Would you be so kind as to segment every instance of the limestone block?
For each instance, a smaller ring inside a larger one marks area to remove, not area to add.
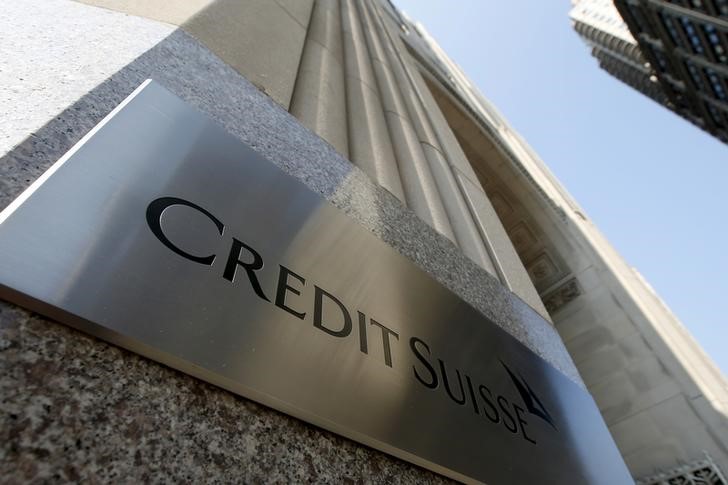
[[[652,446],[627,454],[622,454],[625,462],[633,477],[638,478],[650,476],[661,470],[670,469],[680,464],[678,460],[687,461],[682,457],[680,443],[673,439],[662,438],[659,442],[654,443]]]
[[[343,60],[344,56],[343,50],[341,14],[340,3],[338,0],[317,0],[314,7],[308,27],[307,39],[315,42],[328,49],[336,60]],[[301,2],[297,0],[284,0],[281,4],[292,4],[300,10],[305,10],[302,8],[308,2]],[[303,25],[307,25],[304,21]]]
[[[344,75],[341,64],[326,47],[309,39],[306,44],[291,101],[290,112],[312,131],[328,142],[340,153],[345,157],[349,156],[348,144],[346,102],[344,79]]]
[[[603,348],[615,344],[614,336],[608,328],[600,326],[593,326],[593,327],[581,333],[569,341],[568,346],[570,353],[577,364],[591,357],[597,351]]]
[[[358,78],[347,76],[346,81],[347,108],[349,128],[349,151],[351,161],[359,167],[375,181],[405,204],[407,204],[392,144],[384,115],[377,92]]]
[[[633,415],[609,427],[613,437],[624,457],[640,450],[653,447],[655,443],[661,442],[663,437],[660,428],[654,421],[648,412],[642,412]]]
[[[582,333],[592,328],[597,319],[587,302],[582,298],[567,306],[554,318],[555,325],[568,348],[570,341]]]
[[[584,360],[579,363],[579,370],[582,377],[589,387],[598,385],[600,381],[611,376],[620,369],[626,366],[626,359],[624,355],[617,346],[609,346],[598,350]]]
[[[395,113],[409,120],[409,115],[401,96],[400,85],[396,79],[389,65],[377,59],[372,59],[372,67],[379,86],[380,95],[384,111]]]
[[[306,34],[306,28],[299,23],[276,2],[268,0],[248,0],[241,2],[234,0],[218,0],[207,8],[201,11],[183,25],[184,29],[204,44],[213,52],[282,106],[287,109],[291,99]]]
[[[342,31],[344,50],[344,58],[347,75],[359,80],[366,84],[376,92],[377,86],[372,69],[366,42],[356,7],[352,0],[342,0],[341,6],[342,24]]]
[[[507,286],[535,310],[546,318],[550,318],[525,269],[488,198],[482,189],[463,176],[460,180],[466,196],[475,216],[476,223],[481,226],[481,233],[487,234],[490,244],[498,260],[493,263],[502,270],[507,280]]]
[[[442,153],[430,144],[422,143],[422,149],[428,162],[437,185],[459,246],[465,254],[487,271],[497,277],[497,272],[494,267],[466,201],[462,195],[460,187]]]
[[[677,456],[682,459],[699,459],[703,449],[724,463],[728,463],[726,459],[727,455],[723,443],[719,444],[713,437],[715,430],[709,428],[697,413],[695,408],[690,401],[683,393],[661,402],[650,409],[653,419],[665,435],[675,438],[680,445],[681,453]]]
[[[470,162],[469,162],[455,136],[451,127],[448,122],[441,109],[438,105],[430,89],[425,82],[421,74],[414,69],[411,69],[415,86],[421,95],[423,106],[431,122],[449,162],[455,171],[459,172],[463,176],[469,179],[477,185],[481,185],[479,181]]]
[[[273,0],[276,2],[284,9],[300,24],[305,28],[308,25],[314,0]]]
[[[100,7],[177,25],[181,25],[200,11],[208,6],[216,0],[190,0],[180,1],[158,0],[76,0],[80,2]]]
[[[430,171],[416,135],[408,120],[396,113],[385,110],[385,117],[393,145],[408,206],[422,219],[441,234],[450,240],[455,242],[455,237],[435,182]]]
[[[630,380],[628,375],[622,369],[617,371],[597,384],[592,386],[587,386],[597,404],[605,421],[610,427],[614,424],[620,422],[634,413],[633,404],[638,395],[636,390]]]

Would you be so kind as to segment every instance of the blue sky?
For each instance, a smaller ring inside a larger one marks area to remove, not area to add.
[[[728,376],[728,310],[722,306],[728,299],[728,207],[728,147],[601,70],[568,22],[569,1],[535,0],[519,2],[484,0],[393,0],[406,14],[422,23],[443,48],[505,116],[515,130],[521,133],[629,264],[638,269],[719,366]]]

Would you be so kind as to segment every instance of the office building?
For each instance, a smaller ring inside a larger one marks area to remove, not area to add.
[[[4,52],[0,99],[6,112],[0,140],[0,207],[0,246],[25,255],[31,236],[11,232],[15,223],[32,232],[52,225],[58,236],[42,239],[59,248],[79,222],[26,216],[48,185],[39,184],[22,205],[10,203],[60,158],[69,172],[91,147],[103,142],[118,171],[89,181],[77,173],[79,187],[46,207],[48,212],[110,185],[99,203],[76,208],[95,217],[122,200],[137,200],[148,185],[175,186],[163,162],[134,188],[120,183],[125,154],[142,147],[173,153],[188,166],[197,137],[214,136],[205,148],[220,157],[244,144],[256,152],[259,182],[243,181],[248,192],[223,198],[231,188],[211,170],[199,170],[190,189],[209,202],[183,202],[163,192],[146,209],[148,227],[118,229],[105,221],[88,230],[92,241],[59,277],[35,279],[51,300],[43,303],[13,282],[54,269],[64,255],[44,248],[33,265],[6,255],[0,261],[0,336],[3,448],[0,471],[8,481],[322,482],[439,483],[449,478],[492,483],[629,483],[629,475],[651,485],[667,478],[692,479],[708,472],[711,483],[723,483],[728,463],[728,386],[724,377],[642,277],[621,258],[538,156],[422,27],[384,0],[192,0],[183,2],[108,0],[29,0],[7,4],[0,15],[0,33],[12,32],[13,50]],[[179,248],[165,240],[160,202],[192,207],[208,219],[200,228],[233,242],[229,258],[190,256],[206,247]],[[108,318],[144,319],[153,301],[167,302],[165,317],[136,329],[144,338],[96,328]],[[253,328],[264,320],[254,343],[234,339],[213,317],[198,334],[186,332],[196,324],[181,308]],[[433,309],[442,317],[428,345],[404,332],[417,332],[438,298],[449,303]],[[183,116],[178,143],[158,146],[156,127]],[[257,217],[235,223],[209,207],[221,198]],[[457,372],[461,394],[447,385],[447,365],[483,365],[482,374]],[[280,368],[318,391],[313,396],[274,381]],[[324,299],[347,316],[341,331],[326,327]],[[145,262],[128,269],[139,238],[155,242]],[[173,292],[147,287],[148,278],[162,278],[172,267],[180,275],[165,280]],[[633,50],[617,57],[639,74],[644,63]],[[227,295],[234,284],[244,302],[268,306],[232,307]],[[157,346],[209,350],[199,360]],[[231,372],[212,363],[238,362],[233,347],[247,363]],[[286,191],[306,194],[302,205],[285,205]],[[101,253],[106,259],[102,277],[88,272]],[[493,347],[471,320],[475,314],[498,345]],[[291,246],[316,257],[288,262]],[[89,315],[62,306],[80,296]],[[410,348],[418,359],[413,367],[401,367]],[[195,272],[221,265],[222,278]],[[492,386],[501,410],[486,406]],[[88,167],[89,174],[105,161],[97,155]],[[64,179],[60,168],[44,184]],[[300,223],[304,216],[317,220],[315,228]],[[253,263],[241,257],[243,246],[253,254]],[[138,113],[139,134],[127,114]],[[89,330],[92,337],[52,320]],[[590,416],[591,394],[600,412]],[[411,421],[434,410],[434,419]],[[477,386],[481,375],[496,383]],[[248,276],[235,278],[237,268],[244,267]],[[257,193],[257,207],[244,202]],[[78,287],[79,274],[92,278]],[[273,332],[284,325],[291,334]]]
[[[600,67],[612,75],[663,105],[668,106],[668,100],[652,71],[650,65],[644,57],[637,42],[634,38],[611,0],[580,0],[575,2],[569,14],[574,28],[584,41],[591,49],[591,53],[598,61]]]
[[[599,61],[601,67],[614,76],[645,94],[724,142],[728,142],[728,4],[722,0],[681,0],[677,1],[657,0],[617,0],[613,3],[607,0],[580,0],[575,2],[570,14],[576,30],[592,49],[592,53]]]

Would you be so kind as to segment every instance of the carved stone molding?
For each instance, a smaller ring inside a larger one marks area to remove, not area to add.
[[[512,206],[500,192],[495,191],[490,194],[488,194],[492,205],[500,219],[502,221],[513,214],[514,210]]]
[[[564,306],[578,297],[582,293],[577,282],[576,278],[572,278],[547,295],[543,297],[543,302],[547,310],[552,315]]]
[[[543,252],[526,264],[526,268],[532,280],[537,287],[542,283],[548,280],[551,280],[560,273],[559,269],[551,256],[547,252]]]
[[[521,256],[534,248],[537,242],[534,232],[525,221],[521,221],[512,227],[508,233],[511,240],[519,256]]]
[[[728,482],[718,467],[706,452],[704,459],[680,466],[670,470],[637,480],[636,485],[728,485]]]

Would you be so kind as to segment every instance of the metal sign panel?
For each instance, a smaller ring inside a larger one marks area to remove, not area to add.
[[[590,395],[436,281],[321,198],[157,84],[147,81],[0,215],[0,296],[256,401],[456,479],[497,484],[632,483],[629,474]]]

